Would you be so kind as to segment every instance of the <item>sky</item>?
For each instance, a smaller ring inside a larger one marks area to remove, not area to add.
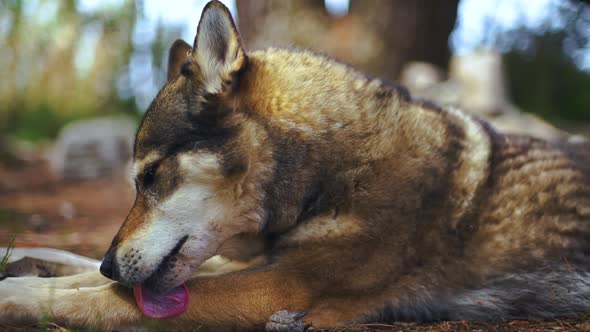
[[[536,29],[543,23],[545,18],[551,16],[551,11],[559,5],[560,0],[462,0],[458,11],[457,28],[451,37],[450,44],[451,48],[456,52],[463,53],[471,50],[479,45],[488,32],[485,20],[491,15],[495,22],[495,28],[499,30],[508,30],[519,25],[523,25],[529,28]],[[559,27],[560,22],[553,20],[554,28]]]

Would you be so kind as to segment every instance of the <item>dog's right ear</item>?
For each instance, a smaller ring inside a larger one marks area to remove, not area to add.
[[[222,92],[227,88],[232,86],[239,72],[244,69],[247,63],[247,57],[238,32],[230,12],[221,2],[215,0],[208,3],[203,10],[197,30],[197,34],[195,38],[191,57],[198,64],[200,77],[204,85],[205,91],[214,94]]]
[[[187,43],[183,40],[179,39],[174,42],[169,51],[169,52],[167,79],[169,83],[179,77],[182,65],[188,58],[192,49],[192,47]]]

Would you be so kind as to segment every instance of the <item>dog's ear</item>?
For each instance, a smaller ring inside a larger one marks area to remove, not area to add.
[[[198,65],[204,84],[205,90],[210,93],[218,93],[223,91],[227,88],[231,88],[239,72],[246,66],[247,58],[234,22],[228,9],[220,1],[211,1],[206,6],[203,11],[197,30],[197,34],[195,38],[192,52],[192,56]]]
[[[182,64],[187,60],[192,48],[189,44],[183,40],[179,39],[174,42],[169,51],[168,66],[167,78],[168,82],[175,80],[180,74]]]

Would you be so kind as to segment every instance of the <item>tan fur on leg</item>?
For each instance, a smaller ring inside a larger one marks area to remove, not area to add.
[[[70,276],[49,278],[33,277],[21,277],[7,278],[0,282],[2,286],[7,285],[36,288],[73,289],[83,287],[95,287],[113,283],[113,281],[103,276],[97,271],[95,272],[88,272]]]
[[[125,288],[115,283],[96,287],[72,289],[36,288],[12,285],[0,281],[0,324],[32,324],[45,320],[58,323],[65,323],[73,325],[99,327],[106,330],[137,325],[142,321],[142,316],[133,299],[131,289]]]
[[[284,308],[288,310],[301,310],[309,306],[310,292],[304,284],[289,273],[275,268],[262,268],[255,271],[245,271],[210,277],[200,277],[187,282],[191,296],[191,304],[186,312],[167,320],[158,320],[167,325],[177,323],[179,327],[199,324],[212,329],[235,327],[247,329],[263,326],[268,318],[278,308]],[[0,282],[0,323],[9,324],[35,323],[44,319],[54,322],[105,329],[122,328],[144,324],[147,320],[140,312],[133,298],[132,290],[116,283],[95,287],[86,287],[70,289],[42,288],[35,288]]]

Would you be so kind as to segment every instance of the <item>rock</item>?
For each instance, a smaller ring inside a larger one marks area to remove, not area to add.
[[[29,257],[27,256],[8,264],[6,274],[10,277],[22,277],[26,276],[47,277],[58,277],[77,274],[80,273],[89,272],[89,268],[65,264],[57,262],[48,261],[36,258]]]
[[[76,214],[76,209],[73,203],[68,201],[63,201],[60,207],[60,212],[61,216],[65,219],[72,219]]]
[[[410,62],[406,64],[401,73],[400,80],[406,87],[412,91],[421,91],[429,88],[438,83],[442,82],[445,76],[442,69],[438,68],[434,65],[424,62],[416,62]]]
[[[450,64],[449,79],[443,80],[442,70],[431,64],[420,62],[409,63],[402,71],[401,81],[410,91],[415,98],[426,99],[445,107],[456,107],[488,120],[499,132],[515,134],[524,134],[552,141],[561,141],[569,139],[569,135],[536,116],[519,110],[510,100],[507,90],[502,58],[499,53],[489,50],[483,50],[470,54],[453,56]]]
[[[502,57],[498,52],[490,50],[482,50],[473,53],[462,55],[454,55],[451,59],[449,73],[450,78],[460,84],[459,96],[461,101],[459,106],[470,111],[484,116],[488,115],[490,116],[517,112],[514,107],[511,107],[507,92],[505,75],[503,66]]]
[[[80,180],[119,176],[125,173],[126,167],[131,157],[133,140],[137,125],[132,119],[125,117],[107,117],[73,122],[62,129],[50,154],[49,159],[53,169],[62,180]]]
[[[31,215],[28,221],[28,222],[30,226],[35,232],[40,233],[45,232],[49,227],[49,221],[38,214],[34,214],[32,215]]]

